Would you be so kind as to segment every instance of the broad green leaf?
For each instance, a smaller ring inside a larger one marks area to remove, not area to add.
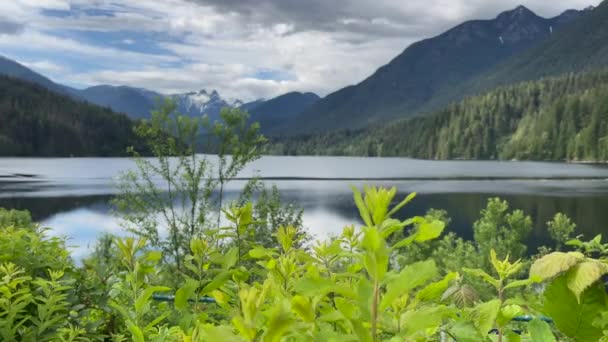
[[[530,337],[532,341],[552,342],[556,342],[556,339],[551,330],[549,324],[537,318],[532,320],[532,321],[528,323],[528,330]]]
[[[314,308],[309,298],[297,295],[293,297],[291,302],[292,310],[306,322],[313,322],[315,319],[315,315]]]
[[[608,309],[606,302],[606,295],[602,286],[592,286],[582,293],[579,301],[571,290],[567,287],[567,276],[561,276],[553,281],[547,288],[544,293],[544,313],[552,318],[557,328],[565,335],[577,341],[584,342],[597,342],[602,335],[602,329],[594,326],[593,322],[600,314]]]
[[[595,261],[589,261],[576,264],[567,274],[567,279],[568,287],[575,295],[579,301],[582,293],[591,285],[596,282],[604,275],[608,273],[608,265]]]
[[[143,333],[139,327],[138,327],[130,321],[127,321],[126,324],[127,328],[131,334],[133,342],[145,342],[145,338]]]
[[[504,327],[516,317],[524,313],[523,309],[518,305],[504,305],[500,310],[496,322],[499,327]]]
[[[244,337],[249,341],[253,341],[257,335],[257,331],[253,328],[249,327],[245,322],[241,316],[235,316],[231,321],[236,330]]]
[[[385,243],[376,227],[372,227],[365,230],[361,245],[363,248],[369,251],[376,251],[381,249]]]
[[[239,256],[238,255],[239,251],[236,247],[232,247],[234,248],[229,249],[227,253],[222,256],[222,268],[226,270],[231,268],[235,266],[237,262]]]
[[[349,301],[345,299],[338,297],[334,299],[335,305],[339,312],[343,315],[348,319],[358,319],[358,311],[356,305]]]
[[[416,294],[416,299],[420,301],[434,300],[439,299],[449,286],[451,281],[458,278],[459,274],[456,272],[451,272],[446,275],[441,281],[435,282],[430,284],[421,290]]]
[[[445,306],[430,306],[408,311],[402,316],[403,324],[403,333],[399,336],[404,337],[411,336],[421,332],[438,330],[442,323],[445,317],[452,313]]]
[[[215,290],[223,286],[230,278],[231,272],[225,270],[216,275],[215,278],[202,289],[201,294],[205,295],[210,293]]]
[[[487,341],[487,332],[483,334],[480,334],[472,323],[459,322],[455,324],[449,329],[450,335],[454,336],[458,342],[472,342]]]
[[[263,340],[265,342],[279,342],[282,338],[289,330],[294,321],[290,314],[284,310],[281,306],[274,308],[271,313],[267,323],[266,328],[265,334]]]
[[[493,328],[501,306],[501,301],[497,299],[491,301],[479,304],[474,308],[473,315],[473,321],[476,328],[481,335],[485,335]]]
[[[193,297],[196,290],[198,286],[197,282],[193,280],[188,280],[183,286],[176,291],[175,296],[175,307],[178,309],[183,310],[187,308],[188,300]]]
[[[535,261],[530,270],[530,278],[537,277],[543,280],[549,279],[557,276],[562,273],[566,272],[580,262],[584,261],[585,257],[581,253],[575,252],[564,253],[562,252],[553,252]]]
[[[144,306],[150,301],[150,297],[156,292],[166,292],[171,290],[171,288],[160,286],[152,286],[154,287],[149,287],[143,290],[138,297],[135,302],[134,305],[136,312],[141,312]]]
[[[311,297],[317,295],[322,295],[332,290],[335,286],[334,282],[326,278],[319,278],[303,277],[296,283],[295,288],[296,292],[305,296]]]
[[[422,285],[429,280],[437,276],[438,270],[434,261],[431,260],[415,263],[407,266],[394,278],[387,284],[387,289],[381,300],[380,309],[382,311],[386,310],[396,299],[406,294],[411,290]]]
[[[226,326],[215,326],[211,324],[205,324],[202,329],[204,332],[204,340],[209,341],[235,342],[242,342],[243,340],[234,334],[230,328]]]
[[[445,227],[445,223],[439,220],[435,220],[431,222],[425,222],[418,225],[415,235],[415,241],[419,242],[423,242],[435,239],[439,237],[443,231]]]
[[[272,250],[261,247],[255,247],[249,251],[249,256],[252,258],[256,259],[260,259],[268,257],[272,257],[275,253]]]

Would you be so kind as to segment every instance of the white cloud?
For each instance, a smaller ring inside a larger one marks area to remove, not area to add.
[[[357,83],[393,58],[412,42],[435,35],[464,20],[476,18],[493,18],[500,12],[517,6],[522,0],[437,0],[417,1],[385,0],[355,0],[328,2],[321,0],[294,1],[290,0],[261,0],[254,6],[244,0],[44,0],[0,1],[0,13],[9,18],[17,18],[26,28],[14,34],[0,35],[0,49],[11,49],[11,55],[28,54],[23,60],[43,60],[48,64],[36,66],[38,71],[58,74],[59,82],[87,85],[102,83],[133,85],[163,92],[178,92],[207,88],[217,88],[223,95],[248,100],[261,97],[267,98],[291,90],[314,91],[323,95],[347,85]],[[598,4],[601,0],[527,0],[522,3],[543,16],[553,16],[568,8],[579,8]],[[85,39],[90,32],[107,33],[128,32],[148,35],[154,32],[149,51],[169,51],[162,54],[131,50],[137,37],[115,38],[107,43]],[[56,56],[62,54],[81,60],[88,65],[85,71],[70,72],[64,61]],[[259,70],[275,70],[291,76],[288,80],[263,80],[253,77]],[[42,9],[71,10],[68,17],[43,15]],[[57,33],[66,30],[81,32],[78,41]],[[114,15],[97,15],[82,8],[110,12]],[[54,60],[44,55],[49,52],[55,52]],[[42,56],[32,59],[38,52]]]
[[[66,70],[63,66],[47,60],[39,60],[41,61],[27,62],[20,62],[29,68],[30,68],[38,72],[43,74],[48,73],[53,74],[65,71]]]

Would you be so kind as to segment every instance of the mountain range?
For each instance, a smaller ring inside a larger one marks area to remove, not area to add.
[[[206,115],[212,120],[218,120],[221,108],[240,108],[248,111],[260,121],[264,123],[264,128],[272,128],[266,125],[282,123],[281,115],[290,120],[319,98],[316,94],[292,92],[267,100],[260,99],[247,103],[237,99],[225,99],[215,90],[208,91],[203,89],[198,91],[176,94],[163,94],[142,88],[126,86],[98,85],[80,90],[57,83],[17,62],[4,57],[0,56],[0,74],[31,82],[63,95],[67,95],[77,100],[83,100],[100,106],[109,108],[116,112],[124,113],[134,119],[148,118],[156,105],[157,101],[169,98],[175,102],[179,113],[192,117]],[[260,113],[269,113],[268,119]],[[264,105],[256,111],[253,110],[260,105]]]
[[[501,13],[494,19],[469,21],[457,26],[438,36],[415,43],[406,48],[403,52],[359,84],[347,87],[330,94],[305,111],[282,131],[292,134],[312,133],[340,129],[356,129],[397,118],[411,117],[421,112],[426,112],[438,109],[453,101],[459,100],[470,93],[462,92],[457,96],[445,96],[446,92],[490,70],[508,59],[543,43],[552,36],[559,36],[563,28],[583,15],[588,11],[569,10],[556,17],[547,19],[540,17],[524,6],[520,6],[512,10]]]

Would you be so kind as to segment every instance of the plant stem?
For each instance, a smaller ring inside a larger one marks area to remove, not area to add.
[[[379,291],[379,285],[378,280],[374,280],[374,290],[372,308],[372,319],[371,323],[372,335],[372,340],[375,342],[377,341],[377,319],[378,313]]]

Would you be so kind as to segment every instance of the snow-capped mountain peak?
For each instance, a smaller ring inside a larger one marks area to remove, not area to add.
[[[176,102],[179,112],[186,115],[193,116],[197,116],[208,115],[211,120],[215,120],[219,118],[219,114],[222,108],[228,107],[231,108],[239,108],[244,103],[240,100],[236,99],[226,99],[222,98],[218,91],[214,89],[209,92],[204,89],[202,89],[197,92],[191,92],[180,94],[171,95],[170,97]]]

